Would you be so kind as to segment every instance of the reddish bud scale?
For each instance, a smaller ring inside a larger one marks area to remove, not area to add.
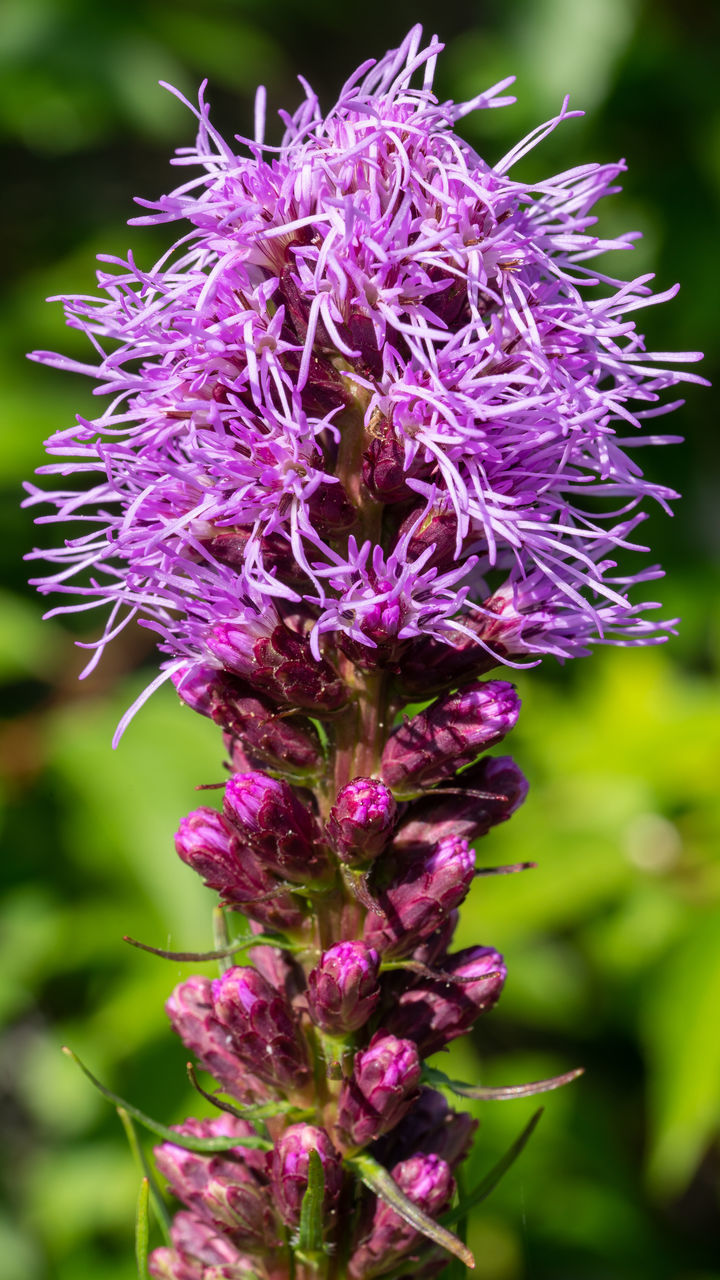
[[[372,496],[386,505],[416,499],[417,495],[407,484],[407,480],[429,473],[433,466],[417,458],[407,469],[405,465],[405,446],[401,439],[394,433],[388,420],[384,420],[373,429],[378,433],[371,441],[363,456],[362,472],[364,481]]]
[[[422,512],[420,517],[416,511],[411,512],[402,523],[398,531],[398,542],[404,535],[409,534],[406,553],[409,560],[414,560],[431,548],[433,553],[426,562],[440,569],[450,568],[457,557],[457,540],[458,526],[457,517],[452,507],[446,503]]]
[[[504,681],[488,681],[475,684],[435,702],[425,711],[400,725],[391,736],[383,752],[382,763],[383,779],[396,795],[409,796],[454,776],[458,770],[474,761],[480,753],[497,744],[515,724],[519,715],[520,701],[512,685]]]

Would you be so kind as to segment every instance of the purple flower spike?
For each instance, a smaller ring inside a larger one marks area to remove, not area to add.
[[[308,975],[307,1001],[312,1018],[327,1034],[340,1036],[353,1032],[365,1024],[375,1009],[380,999],[379,976],[380,958],[376,950],[363,941],[339,942],[323,953],[321,961]]]
[[[492,1008],[499,998],[506,976],[506,969],[502,956],[491,947],[471,947],[437,962],[438,978],[421,978],[400,994],[388,1011],[383,1023],[395,1034],[414,1038],[423,1057],[429,1056],[469,1030],[480,1014]]]
[[[494,826],[507,820],[524,801],[528,790],[527,780],[511,757],[486,757],[464,772],[458,780],[469,793],[443,798],[429,798],[414,805],[408,817],[399,827],[394,836],[393,849],[408,854],[417,854],[430,847],[446,836],[454,834],[472,842],[484,835]],[[472,792],[484,792],[483,797]]]
[[[409,796],[453,776],[462,767],[473,762],[480,753],[497,744],[514,726],[519,715],[520,700],[511,684],[494,680],[475,684],[433,703],[427,710],[404,722],[390,737],[382,756],[382,772],[384,780],[397,796]]]
[[[193,976],[177,986],[166,1003],[166,1010],[172,1026],[187,1048],[193,1052],[201,1066],[212,1074],[225,1090],[243,1103],[251,1103],[269,1097],[267,1087],[244,1062],[240,1061],[228,1041],[227,1029],[216,1017],[213,1010],[211,980],[201,976]]]
[[[317,1151],[322,1163],[324,1176],[324,1215],[328,1226],[341,1188],[343,1174],[341,1157],[334,1147],[326,1130],[309,1124],[299,1123],[287,1127],[276,1143],[272,1154],[271,1175],[271,1186],[275,1203],[284,1222],[291,1227],[297,1226],[300,1220],[301,1208],[308,1182],[309,1155],[311,1151]]]
[[[379,780],[357,776],[339,791],[335,803],[331,809],[326,828],[326,836],[340,860],[349,865],[368,863],[382,853],[394,828],[397,816],[397,805],[388,787]]]
[[[318,842],[318,834],[313,816],[297,797],[288,783],[256,771],[234,774],[226,785],[223,806],[225,815],[241,839],[251,847],[265,868],[286,879],[302,884],[321,878],[330,870],[327,857]]]
[[[425,1238],[382,1199],[378,1198],[370,1230],[353,1254],[347,1271],[352,1280],[366,1280],[390,1270],[404,1256],[420,1247],[421,1253],[432,1246]],[[436,1154],[418,1154],[396,1165],[392,1170],[392,1177],[407,1197],[430,1217],[438,1217],[448,1206],[456,1189],[450,1166]]]
[[[346,1147],[353,1149],[361,1148],[392,1129],[406,1113],[414,1100],[421,1075],[421,1065],[416,1046],[411,1039],[399,1039],[380,1030],[371,1039],[368,1048],[355,1054],[352,1077],[343,1082],[338,1101],[337,1131],[340,1142]]]
[[[406,955],[443,925],[449,913],[459,906],[464,899],[472,882],[475,866],[475,855],[466,840],[452,835],[443,838],[432,851],[405,864],[397,878],[376,896],[385,916],[370,912],[366,915],[364,939],[386,956]]]
[[[262,1080],[274,1088],[290,1093],[297,1092],[307,1081],[309,1074],[307,1050],[302,1034],[286,1001],[256,969],[235,965],[212,983],[212,998],[215,1015],[229,1033],[229,1048]]]

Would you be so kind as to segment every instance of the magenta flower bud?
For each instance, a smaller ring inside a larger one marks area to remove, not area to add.
[[[365,484],[375,499],[387,504],[402,502],[417,498],[416,494],[407,484],[408,480],[427,473],[432,469],[432,463],[426,464],[417,457],[407,468],[405,464],[405,446],[393,431],[388,421],[382,420],[376,425],[370,423],[370,429],[375,435],[363,456],[362,472]]]
[[[241,744],[242,749],[258,764],[300,778],[313,776],[322,768],[323,757],[318,735],[310,721],[302,717],[283,718],[278,716],[277,709],[270,701],[255,694],[247,684],[226,672],[203,664],[175,674],[173,679],[180,697],[196,711],[212,719]]]
[[[150,1253],[147,1260],[148,1272],[155,1280],[204,1280],[204,1268],[200,1262],[180,1253],[176,1250],[164,1247],[160,1247]]]
[[[348,1270],[351,1280],[364,1280],[392,1269],[395,1263],[412,1250],[416,1261],[415,1252],[418,1246],[430,1249],[430,1243],[411,1225],[384,1201],[378,1197],[370,1230],[353,1253]],[[430,1217],[437,1217],[448,1207],[454,1193],[455,1183],[449,1165],[436,1154],[418,1154],[394,1166],[391,1176],[407,1197]]]
[[[370,862],[383,851],[393,830],[397,816],[397,805],[388,787],[381,781],[364,777],[356,777],[339,791],[326,825],[326,836],[340,860],[350,865]]]
[[[166,1010],[173,1029],[196,1057],[200,1065],[215,1077],[223,1089],[243,1103],[262,1101],[269,1096],[266,1085],[236,1055],[229,1044],[227,1029],[216,1017],[213,1009],[211,980],[198,975],[188,979],[177,986],[166,1003]]]
[[[365,1024],[377,1006],[380,996],[379,978],[380,958],[377,951],[363,941],[348,941],[339,943],[324,952],[318,965],[309,973],[307,983],[307,1004],[314,1022],[329,1034],[341,1036],[356,1030]]]
[[[464,899],[472,882],[475,866],[475,854],[466,840],[451,835],[443,838],[430,853],[404,861],[396,878],[375,896],[385,915],[368,912],[365,920],[364,939],[387,957],[409,954],[417,945],[440,929],[448,916]]]
[[[276,1142],[272,1155],[271,1172],[271,1187],[274,1201],[284,1222],[291,1227],[298,1226],[303,1198],[307,1189],[310,1151],[317,1151],[322,1163],[324,1176],[324,1217],[328,1217],[333,1213],[341,1187],[343,1174],[341,1157],[334,1147],[325,1129],[301,1122],[287,1127]]]
[[[383,1141],[381,1161],[386,1165],[408,1159],[411,1155],[424,1154],[434,1154],[440,1157],[452,1168],[464,1160],[469,1152],[474,1132],[478,1126],[478,1121],[466,1113],[454,1111],[440,1092],[431,1088],[423,1087],[417,1100],[404,1119]]]
[[[252,1263],[241,1254],[225,1233],[220,1232],[206,1219],[190,1211],[182,1210],[175,1214],[170,1230],[171,1239],[175,1249],[182,1255],[196,1259],[207,1267],[220,1268],[240,1267],[247,1262],[248,1268],[252,1273]],[[206,1280],[207,1272],[202,1271],[202,1280]]]
[[[305,1084],[309,1075],[309,1065],[306,1044],[288,1003],[266,980],[258,971],[250,967],[234,966],[212,982],[212,998],[215,1015],[230,1033],[232,1051],[265,1083],[283,1092],[295,1092]]]
[[[202,807],[183,819],[175,838],[176,849],[183,861],[202,876],[205,884],[219,893],[224,903],[263,923],[278,929],[297,929],[302,923],[304,916],[300,902],[278,885],[276,879],[261,863],[252,849],[242,844],[227,820],[214,810]]]
[[[208,649],[229,671],[247,680],[253,687],[273,699],[289,706],[310,710],[315,716],[335,712],[347,703],[347,688],[326,661],[313,656],[307,638],[292,631],[281,623],[255,634],[244,620],[238,623],[217,623],[208,637]]]
[[[421,635],[409,641],[401,660],[393,670],[399,690],[404,697],[423,699],[484,675],[498,665],[500,661],[494,650],[478,639],[485,634],[485,616],[471,612],[459,614],[458,620],[466,631],[454,633],[447,643],[432,636]]]
[[[421,1064],[416,1046],[411,1039],[401,1039],[379,1030],[372,1038],[367,1049],[355,1054],[352,1078],[343,1081],[338,1102],[337,1130],[340,1141],[348,1148],[360,1148],[392,1129],[406,1113],[414,1101],[421,1074]]]
[[[409,560],[414,560],[431,548],[432,554],[426,563],[441,569],[450,568],[457,556],[457,535],[458,527],[457,516],[451,505],[445,501],[445,505],[434,506],[420,518],[417,511],[411,512],[402,523],[398,531],[398,541],[406,534],[410,535],[407,542],[406,554]]]
[[[313,816],[297,797],[288,783],[256,771],[234,774],[226,785],[223,806],[225,815],[242,840],[251,847],[264,867],[282,877],[303,884],[323,877],[330,870],[327,855],[319,844],[317,827]]]
[[[513,686],[507,682],[496,680],[477,683],[433,703],[428,709],[399,726],[390,737],[382,756],[382,772],[384,780],[397,796],[409,796],[454,776],[459,769],[473,762],[480,753],[498,743],[515,724],[519,715],[520,701]]]
[[[471,794],[442,798],[429,798],[412,806],[409,817],[396,829],[392,849],[407,853],[418,853],[450,834],[461,836],[471,842],[486,834],[492,827],[507,820],[525,799],[528,789],[527,780],[512,757],[484,757],[473,767],[463,772],[458,780]],[[488,794],[481,796],[471,793],[481,791]]]
[[[501,954],[489,947],[472,947],[446,957],[438,966],[438,978],[420,978],[399,995],[387,1012],[384,1023],[393,1034],[410,1037],[415,1041],[422,1056],[427,1057],[470,1029],[480,1014],[493,1007],[500,995],[506,976],[506,968]]]

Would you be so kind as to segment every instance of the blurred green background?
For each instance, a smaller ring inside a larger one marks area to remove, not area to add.
[[[29,347],[85,352],[44,295],[93,288],[94,253],[135,251],[150,263],[162,239],[124,227],[133,194],[157,195],[172,183],[168,152],[192,138],[192,120],[156,82],[165,78],[191,95],[207,74],[215,122],[230,134],[249,129],[254,84],[265,81],[273,107],[296,105],[302,71],[328,104],[355,64],[396,44],[415,20],[448,42],[439,70],[439,92],[459,98],[515,71],[519,104],[467,120],[465,133],[489,161],[556,108],[566,91],[589,115],[558,130],[519,172],[529,176],[591,160],[629,159],[624,191],[604,209],[605,230],[641,228],[645,238],[617,273],[657,272],[659,288],[682,281],[680,299],[645,316],[649,341],[657,349],[705,347],[710,378],[718,356],[720,132],[718,9],[699,0],[508,0],[503,4],[363,0],[358,9],[322,0],[151,0],[99,5],[93,0],[5,0],[0,9],[0,130],[7,187],[0,209],[4,253],[0,411],[3,438],[1,677],[5,702],[0,730],[5,886],[0,918],[0,996],[5,1206],[0,1215],[0,1269],[6,1280],[130,1280],[136,1175],[115,1114],[58,1051],[68,1041],[103,1078],[145,1109],[171,1122],[189,1109],[183,1051],[166,1025],[161,1006],[171,986],[189,970],[125,948],[124,932],[160,945],[201,948],[208,943],[209,896],[174,856],[171,834],[195,800],[194,784],[218,779],[220,751],[214,727],[181,710],[167,689],[151,700],[114,754],[109,739],[120,714],[146,680],[152,654],[140,634],[117,643],[96,676],[78,686],[84,624],[43,623],[20,557],[37,536],[18,506],[20,482],[40,463],[42,438],[92,406],[86,383],[24,362]],[[526,1153],[471,1225],[480,1280],[720,1280],[717,1135],[720,1116],[720,934],[718,645],[718,457],[712,392],[693,389],[671,428],[687,435],[687,445],[643,456],[652,474],[687,494],[673,522],[653,517],[648,534],[669,569],[663,599],[683,619],[680,636],[661,650],[601,650],[595,658],[522,676],[525,713],[511,746],[533,784],[527,807],[482,847],[485,861],[537,860],[533,873],[479,882],[463,916],[460,943],[491,942],[506,952],[510,974],[502,1005],[441,1065],[461,1078],[508,1084],[585,1064],[585,1079],[546,1100],[546,1114]],[[530,1101],[476,1105],[482,1123],[468,1182],[490,1167],[535,1109]]]

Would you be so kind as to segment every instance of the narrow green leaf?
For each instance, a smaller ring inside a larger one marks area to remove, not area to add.
[[[229,935],[227,921],[224,908],[219,905],[213,908],[212,920],[213,924],[213,937],[215,948],[220,954],[218,961],[218,967],[221,975],[232,966],[232,954],[228,951],[229,943]]]
[[[367,1154],[363,1153],[352,1158],[348,1162],[357,1172],[364,1184],[387,1203],[406,1221],[422,1234],[435,1242],[459,1259],[469,1268],[474,1268],[475,1264],[473,1256],[465,1244],[449,1231],[445,1225],[435,1221],[428,1216],[403,1193],[388,1171]]]
[[[153,1175],[141,1146],[131,1117],[123,1107],[117,1107],[117,1113],[122,1123],[132,1152],[140,1172],[148,1181],[154,1209],[166,1244],[170,1246],[170,1225],[171,1219],[161,1192]]]
[[[488,1196],[520,1154],[531,1136],[543,1112],[541,1107],[533,1116],[528,1124],[515,1142],[482,1181],[452,1210],[443,1216],[442,1223],[448,1227],[453,1226],[464,1218],[469,1210]]]
[[[179,1132],[152,1119],[116,1094],[108,1089],[95,1077],[74,1052],[65,1046],[62,1051],[74,1061],[100,1093],[116,1106],[124,1110],[141,1125],[165,1139],[182,1148],[200,1152],[224,1151],[238,1144],[238,1140],[228,1137],[197,1138]],[[259,1137],[253,1136],[242,1138],[242,1146],[254,1149],[271,1150],[273,1144]]]
[[[147,1264],[149,1243],[149,1179],[145,1176],[141,1182],[137,1205],[136,1228],[136,1257],[139,1280],[149,1280]]]
[[[521,1085],[502,1087],[491,1087],[477,1086],[450,1079],[443,1071],[424,1065],[423,1078],[430,1084],[436,1084],[446,1088],[458,1096],[479,1100],[504,1100],[527,1097],[557,1089],[580,1077],[584,1072],[584,1068],[578,1068],[558,1076]]]
[[[271,934],[257,934],[231,939],[226,946],[203,952],[183,951],[169,951],[146,944],[127,935],[123,937],[123,941],[136,948],[171,961],[197,963],[223,959],[231,956],[237,952],[245,950],[257,945],[268,945],[293,952],[303,950],[302,946],[290,942],[284,938]]]
[[[204,1090],[199,1083],[192,1063],[187,1063],[187,1072],[191,1083],[197,1092],[214,1106],[238,1118],[249,1120],[260,1120],[274,1116],[298,1111],[298,1108],[289,1102],[280,1100],[256,1106],[250,1106],[243,1108],[235,1106]]]
[[[325,1183],[322,1161],[317,1150],[311,1150],[309,1154],[308,1167],[308,1181],[306,1191],[303,1197],[296,1247],[297,1254],[305,1260],[310,1261],[322,1254],[324,1245],[323,1238],[324,1203]]]

